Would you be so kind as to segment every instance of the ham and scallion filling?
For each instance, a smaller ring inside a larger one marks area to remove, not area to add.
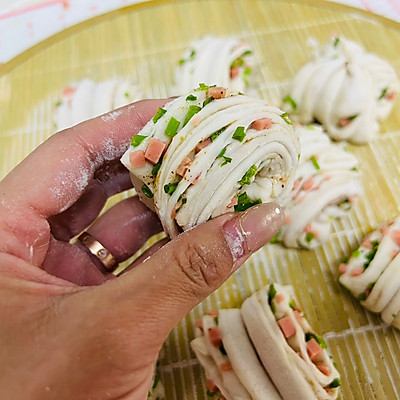
[[[268,303],[282,333],[288,344],[298,356],[308,363],[313,365],[320,373],[327,377],[333,376],[332,381],[324,387],[327,393],[333,395],[333,390],[340,386],[340,380],[333,362],[330,357],[326,352],[327,346],[323,338],[317,335],[312,329],[294,298],[282,290],[278,291],[273,283],[268,288]]]
[[[154,205],[167,232],[174,237],[179,231],[178,226],[184,230],[228,211],[243,211],[256,204],[273,200],[283,204],[289,196],[299,152],[298,143],[287,115],[275,107],[269,106],[264,102],[221,87],[200,84],[197,89],[159,109],[152,119],[139,134],[132,137],[131,146],[121,160],[133,175],[142,181],[140,191],[146,197],[154,200]]]

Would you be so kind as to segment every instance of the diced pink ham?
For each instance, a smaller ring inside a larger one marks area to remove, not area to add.
[[[194,185],[197,184],[201,176],[201,173],[199,174],[195,177],[191,183],[192,184]]]
[[[393,101],[396,97],[396,93],[392,92],[386,94],[385,99],[390,100],[388,101]]]
[[[71,96],[76,92],[76,88],[70,86],[66,86],[68,87],[64,88],[63,92],[63,96],[67,97]]]
[[[212,97],[215,99],[220,99],[225,97],[226,95],[226,89],[222,87],[211,87],[207,90],[206,94],[206,98],[208,98]]]
[[[296,332],[296,328],[290,316],[286,316],[278,320],[278,324],[283,333],[286,338],[293,336]]]
[[[140,168],[145,166],[146,162],[145,155],[143,151],[142,150],[138,150],[130,153],[129,158],[131,164],[133,168]]]
[[[148,146],[145,153],[145,158],[154,164],[157,164],[167,145],[163,142],[160,140],[156,138],[151,138]]]
[[[214,318],[218,317],[219,313],[218,311],[214,310],[210,309],[212,310],[209,310],[205,313],[208,315]]]
[[[174,219],[176,218],[178,210],[179,210],[182,205],[182,199],[178,201],[175,205],[171,213],[171,218]]]
[[[202,332],[204,331],[203,326],[203,320],[201,319],[199,319],[195,321],[196,328],[197,326]]]
[[[329,376],[330,374],[330,370],[329,365],[323,362],[319,362],[314,364],[316,365],[316,366],[324,375]]]
[[[236,67],[231,68],[230,71],[230,78],[232,79],[236,78],[239,74],[239,67],[236,66]]]
[[[339,119],[339,123],[337,124],[341,127],[345,127],[347,126],[351,123],[351,119],[347,117],[343,117]]]
[[[293,313],[296,319],[296,320],[299,324],[301,323],[301,319],[302,317],[299,311],[298,310],[294,310]]]
[[[275,299],[275,300],[277,303],[281,303],[283,302],[285,298],[283,294],[280,293],[276,294]]]
[[[364,268],[360,267],[357,267],[353,269],[350,274],[352,276],[357,276],[361,275],[364,272]]]
[[[387,225],[383,225],[385,226],[382,226],[379,228],[380,232],[384,234],[384,235],[388,233],[389,229],[389,226]]]
[[[299,188],[300,184],[300,180],[295,180],[293,185],[293,189],[296,190]]]
[[[304,233],[311,233],[312,229],[311,224],[307,224],[304,228],[304,230],[303,228]]]
[[[391,233],[391,237],[394,242],[399,246],[400,246],[400,230],[393,230]]]
[[[260,119],[253,121],[251,125],[252,128],[259,131],[271,128],[272,124],[272,120],[269,118],[260,118]]]
[[[196,153],[200,152],[202,150],[212,143],[212,142],[211,138],[207,138],[196,145],[195,152]]]
[[[216,347],[220,347],[222,344],[222,337],[220,329],[217,327],[213,327],[208,329],[208,337],[211,343]]]
[[[291,217],[290,216],[286,216],[284,220],[285,224],[289,224],[291,221]]]
[[[233,369],[233,367],[231,363],[232,362],[226,362],[219,365],[219,367],[220,371],[225,372],[229,371]]]
[[[362,246],[367,249],[371,249],[372,247],[372,243],[370,237],[368,237],[363,241]]]
[[[183,177],[188,169],[192,161],[189,157],[185,157],[180,165],[177,169],[176,173],[181,176]]]
[[[219,390],[218,386],[215,384],[213,380],[209,379],[207,379],[206,382],[206,386],[209,391],[213,393],[217,393]]]
[[[307,351],[307,352],[309,356],[312,361],[317,360],[321,355],[323,351],[322,347],[320,346],[314,338],[312,338],[306,343]]]
[[[304,190],[309,190],[314,186],[314,182],[315,183],[313,178],[311,176],[309,179],[304,182],[303,187]]]
[[[238,204],[237,199],[235,196],[230,202],[227,207],[230,208],[231,208]]]
[[[346,273],[348,266],[347,264],[341,263],[339,266],[339,273],[342,274]]]

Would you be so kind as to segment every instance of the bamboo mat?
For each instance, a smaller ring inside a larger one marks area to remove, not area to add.
[[[71,82],[87,77],[97,81],[113,77],[127,77],[144,85],[147,95],[151,97],[169,96],[176,62],[192,40],[204,35],[231,36],[248,40],[258,56],[261,70],[258,94],[276,104],[296,71],[310,56],[309,38],[313,37],[324,43],[334,31],[362,44],[365,48],[387,59],[400,74],[400,26],[342,6],[330,8],[318,1],[214,0],[171,1],[167,0],[127,8],[87,22],[56,36],[0,68],[0,178],[54,132],[52,117],[56,102],[63,88]],[[400,196],[400,103],[398,99],[393,113],[382,125],[382,133],[369,145],[351,148],[360,161],[365,193],[347,219],[335,223],[331,240],[317,251],[297,251],[270,244],[254,255],[238,273],[181,321],[166,341],[164,358],[161,362],[161,377],[166,387],[168,399],[184,400],[207,399],[203,374],[189,347],[189,341],[194,335],[194,323],[206,310],[239,306],[246,297],[270,281],[293,285],[311,324],[325,337],[342,376],[342,398],[346,400],[375,399],[400,399],[400,332],[382,325],[378,317],[364,310],[337,282],[339,261],[360,243],[364,235],[379,224],[399,214]]]

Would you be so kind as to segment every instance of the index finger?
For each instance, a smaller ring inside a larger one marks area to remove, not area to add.
[[[80,197],[97,168],[107,161],[119,158],[129,145],[130,138],[140,130],[156,112],[158,107],[162,107],[168,100],[145,100],[134,103],[80,124],[56,134],[41,145],[13,170],[0,184],[0,196],[8,202],[18,207],[23,206],[34,210],[42,217],[46,219],[67,209]]]

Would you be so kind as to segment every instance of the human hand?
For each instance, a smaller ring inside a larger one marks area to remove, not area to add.
[[[136,252],[150,236],[163,230],[158,218],[135,197],[122,201],[96,220],[107,198],[130,187],[129,173],[118,163],[133,134],[137,133],[165,101],[138,102],[54,135],[29,156],[0,183],[0,322],[0,392],[3,398],[11,400],[62,399],[145,399],[152,379],[153,367],[162,344],[171,330],[185,314],[222,284],[252,253],[263,245],[276,233],[283,221],[283,214],[277,205],[269,204],[260,205],[241,213],[223,215],[182,234],[168,243],[166,239],[157,244],[132,265],[125,274],[115,279],[83,245],[70,243],[70,239],[85,229],[111,252],[118,263]]]

